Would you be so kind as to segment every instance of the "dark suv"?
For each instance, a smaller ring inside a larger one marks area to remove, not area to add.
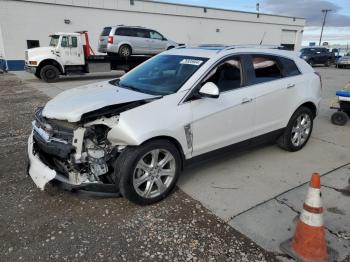
[[[335,55],[326,48],[322,47],[308,47],[306,48],[302,48],[300,57],[310,64],[312,66],[316,64],[323,64],[326,66],[330,66],[330,65],[335,63]]]

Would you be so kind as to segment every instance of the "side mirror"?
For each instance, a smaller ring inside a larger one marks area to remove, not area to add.
[[[220,93],[218,88],[217,85],[212,82],[207,82],[200,88],[199,93],[202,97],[214,98],[218,98]]]

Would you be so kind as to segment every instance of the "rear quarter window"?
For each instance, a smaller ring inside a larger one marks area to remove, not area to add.
[[[111,27],[105,27],[102,32],[101,35],[102,36],[109,36],[111,29]]]
[[[285,57],[280,57],[279,59],[281,64],[282,70],[285,76],[288,77],[300,75],[301,73],[296,64],[292,59],[284,58]]]

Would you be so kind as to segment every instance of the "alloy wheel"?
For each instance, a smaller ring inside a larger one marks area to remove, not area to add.
[[[144,198],[153,198],[158,196],[164,193],[169,187],[171,185],[176,173],[176,165],[174,156],[167,150],[163,149],[154,149],[141,157],[136,166],[134,171],[133,178],[133,184],[134,188],[138,195]]]
[[[311,119],[309,115],[305,113],[303,114],[302,114],[296,119],[292,129],[291,137],[291,141],[292,143],[295,147],[299,147],[303,145],[307,140],[310,135],[311,131]]]

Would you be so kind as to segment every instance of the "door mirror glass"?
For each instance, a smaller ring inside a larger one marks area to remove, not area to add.
[[[199,93],[202,97],[217,98],[219,97],[219,89],[216,84],[215,84],[212,82],[207,82],[200,88]]]

